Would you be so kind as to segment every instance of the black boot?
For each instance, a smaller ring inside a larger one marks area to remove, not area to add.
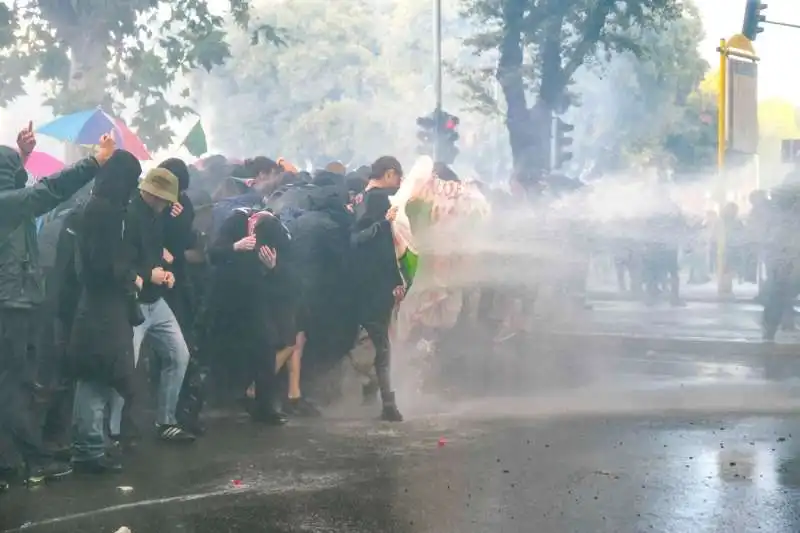
[[[381,417],[382,421],[397,422],[403,422],[403,417],[398,408],[395,401],[395,393],[391,392],[383,396],[383,407]]]

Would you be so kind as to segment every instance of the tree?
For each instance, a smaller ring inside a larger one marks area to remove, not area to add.
[[[173,133],[168,125],[171,120],[182,118],[193,111],[184,104],[189,92],[181,91],[178,99],[169,97],[180,76],[198,68],[209,70],[224,63],[230,56],[230,48],[226,40],[226,19],[210,9],[208,0],[20,0],[12,8],[0,3],[0,67],[6,75],[0,85],[0,105],[6,105],[24,93],[24,80],[33,73],[37,81],[46,85],[47,104],[59,115],[101,105],[119,115],[127,106],[136,108],[131,124],[151,149],[165,147],[170,143]],[[273,26],[251,20],[248,0],[228,0],[230,23],[249,30],[252,44],[263,42],[281,43],[281,38]]]
[[[631,31],[637,28],[657,28],[681,16],[683,3],[673,0],[465,0],[465,13],[487,29],[469,41],[479,55],[494,51],[497,57],[496,77],[502,89],[506,107],[506,120],[515,166],[539,173],[548,167],[550,116],[552,112],[562,113],[574,105],[574,95],[570,90],[574,75],[587,60],[595,57],[598,51],[608,54],[627,51],[639,56],[644,52],[641,45],[633,38]]]

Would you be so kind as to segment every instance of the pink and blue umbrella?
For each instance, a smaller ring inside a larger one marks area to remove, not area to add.
[[[138,136],[134,133],[120,120],[98,108],[59,117],[37,129],[36,133],[54,138],[69,143],[83,145],[93,145],[97,144],[102,135],[113,131],[119,148],[129,151],[140,160],[150,160],[151,156]]]

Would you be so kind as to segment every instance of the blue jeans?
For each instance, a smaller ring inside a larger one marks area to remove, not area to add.
[[[103,456],[106,448],[104,425],[105,408],[112,401],[112,395],[116,393],[112,388],[92,381],[78,380],[76,384],[73,405],[72,430],[72,445],[73,461],[78,462],[95,460]]]
[[[140,304],[145,321],[134,329],[134,360],[137,365],[142,341],[148,336],[153,340],[155,352],[163,361],[158,391],[156,424],[176,424],[176,409],[185,373],[190,357],[190,353],[174,314],[164,299],[160,299],[151,304]],[[109,424],[111,434],[120,435],[122,411],[124,400],[114,391],[111,407]]]

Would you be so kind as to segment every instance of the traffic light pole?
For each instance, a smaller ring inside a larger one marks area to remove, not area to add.
[[[786,27],[797,29],[800,29],[800,25],[782,22],[766,20],[765,19],[764,23],[767,24]]]
[[[433,38],[434,60],[434,68],[435,80],[434,84],[435,94],[435,112],[437,121],[441,119],[443,106],[442,87],[442,52],[441,48],[442,34],[442,4],[441,0],[433,0]],[[436,134],[433,149],[433,160],[437,162],[440,152],[439,141],[439,136]],[[437,133],[442,126],[437,124]]]

